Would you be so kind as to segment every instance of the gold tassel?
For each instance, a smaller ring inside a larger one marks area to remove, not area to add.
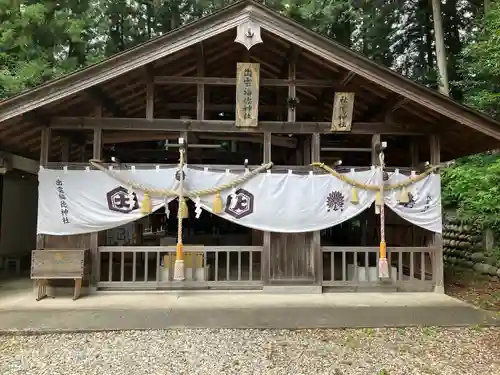
[[[351,191],[351,203],[354,204],[359,204],[359,199],[358,192],[356,188],[357,187],[353,187]]]
[[[145,192],[144,195],[141,206],[141,212],[144,214],[150,214],[152,211],[152,204],[150,196],[148,192]]]
[[[377,191],[376,194],[375,201],[375,205],[378,206],[382,206],[383,204],[382,196],[380,191]]]
[[[216,192],[216,193],[213,205],[213,210],[212,210],[214,214],[218,214],[222,213],[223,209],[223,204],[222,199],[220,195],[220,192]]]
[[[404,187],[402,188],[399,196],[399,203],[403,203],[404,204],[408,203],[410,199],[409,198],[409,194],[407,189],[406,186],[402,186]]]
[[[187,219],[189,217],[188,208],[187,204],[186,199],[183,199],[181,203],[182,206],[181,207],[182,218],[185,219]]]

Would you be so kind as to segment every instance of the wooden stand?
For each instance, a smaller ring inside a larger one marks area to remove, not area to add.
[[[39,301],[47,296],[47,288],[49,284],[49,280],[64,279],[74,279],[75,285],[74,287],[73,300],[79,299],[81,292],[82,281],[89,275],[88,269],[90,250],[84,249],[58,249],[56,250],[34,250],[32,253],[32,258],[31,279],[36,280],[37,288],[37,295],[36,300]]]

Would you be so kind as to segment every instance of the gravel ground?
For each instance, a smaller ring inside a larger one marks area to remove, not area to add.
[[[135,331],[77,334],[57,334],[33,336],[0,336],[0,374],[49,375],[138,375],[205,374],[210,375],[227,374],[346,375],[351,374],[372,375],[436,375],[441,374],[465,375],[472,374],[491,375],[500,374],[500,328],[443,329],[439,328],[411,328],[405,329],[323,330],[189,330]]]

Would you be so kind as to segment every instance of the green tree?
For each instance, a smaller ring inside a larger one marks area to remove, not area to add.
[[[464,91],[464,101],[473,107],[498,118],[500,115],[500,4],[493,3],[490,10],[481,23],[478,24],[477,31],[474,38],[464,50],[463,55],[463,73],[464,79],[460,82]]]

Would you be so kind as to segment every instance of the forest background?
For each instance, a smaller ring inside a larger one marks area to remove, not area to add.
[[[232,2],[228,0],[71,0],[61,1],[43,0],[0,0],[0,100],[59,76],[98,61],[213,12]],[[366,55],[373,60],[431,88],[437,89],[439,77],[436,60],[432,5],[430,0],[265,0],[265,5],[294,19],[309,28]],[[500,4],[492,0],[442,0],[441,13],[446,51],[450,94],[454,99],[500,119]],[[494,150],[488,153],[460,159],[443,173],[443,201],[446,207],[455,209],[462,217],[496,229],[500,233],[500,151]]]

